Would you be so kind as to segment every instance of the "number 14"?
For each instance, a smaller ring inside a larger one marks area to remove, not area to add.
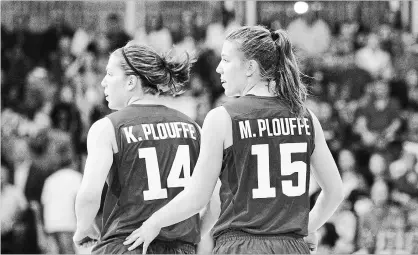
[[[291,162],[291,153],[307,153],[307,143],[286,143],[280,145],[281,172],[282,176],[288,176],[294,173],[298,174],[298,186],[293,186],[291,180],[282,180],[282,193],[290,197],[300,196],[306,192],[306,179],[307,165],[305,162],[299,161]],[[252,145],[252,155],[256,155],[258,159],[257,160],[258,188],[252,189],[253,198],[263,198],[276,197],[276,188],[270,187],[269,160],[269,149],[268,144],[261,144],[257,145]]]

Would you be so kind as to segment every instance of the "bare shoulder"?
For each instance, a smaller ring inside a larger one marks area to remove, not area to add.
[[[100,119],[93,123],[89,130],[89,136],[95,136],[99,134],[101,135],[105,135],[107,134],[109,135],[114,132],[113,129],[113,125],[110,120],[110,119],[106,117],[101,119]]]
[[[314,129],[316,137],[317,137],[318,133],[322,133],[321,130],[322,132],[322,127],[318,119],[314,113],[310,110],[308,108],[309,113],[311,114],[312,120],[314,127]]]
[[[215,108],[208,113],[205,119],[203,127],[203,134],[211,140],[216,141],[222,141],[224,148],[229,147],[232,143],[232,122],[229,114],[224,107],[220,106],[220,107]]]
[[[93,146],[97,147],[98,146],[108,146],[108,145],[112,146],[113,152],[117,152],[115,133],[114,130],[113,125],[109,118],[105,117],[101,119],[100,119],[94,123],[93,124],[90,128],[88,134],[87,140],[87,144],[88,148]]]
[[[230,116],[226,110],[223,106],[218,106],[220,107],[217,107],[208,112],[207,117],[206,115],[205,122],[207,122],[209,124],[217,125],[222,126],[222,124],[225,124],[231,121],[230,118]]]
[[[308,110],[310,114],[311,114],[314,125],[318,125],[319,124],[320,126],[320,123],[318,119],[314,113],[309,109]]]

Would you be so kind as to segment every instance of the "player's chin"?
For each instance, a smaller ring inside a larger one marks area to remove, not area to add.
[[[240,95],[239,93],[228,90],[225,90],[224,94],[228,97],[232,97],[236,98],[234,97],[239,97]]]
[[[228,97],[233,97],[234,95],[234,93],[230,90],[228,88],[224,88],[225,90],[224,89],[224,94]]]
[[[118,110],[121,109],[117,107],[113,104],[111,103],[113,102],[108,101],[108,105],[109,109],[114,110]]]

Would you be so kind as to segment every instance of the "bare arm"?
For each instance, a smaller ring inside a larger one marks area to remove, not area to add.
[[[218,180],[211,198],[206,210],[203,215],[201,222],[201,240],[198,245],[198,254],[206,254],[211,253],[214,245],[213,237],[211,235],[211,230],[215,224],[219,217],[221,209],[221,205],[219,193],[221,184],[220,180]]]
[[[107,177],[113,161],[113,153],[112,144],[115,143],[115,136],[112,124],[108,118],[103,118],[93,124],[89,131],[87,143],[88,154],[81,186],[77,194],[75,206],[77,221],[77,230],[83,232],[90,228],[93,223],[100,206],[101,194]]]
[[[213,227],[218,219],[220,214],[221,209],[220,194],[220,188],[221,184],[220,180],[218,180],[207,208],[202,218],[201,225],[201,235],[210,235],[210,232]]]
[[[142,225],[142,226],[134,231],[126,238],[125,245],[131,245],[128,250],[136,249],[143,242],[143,254],[145,254],[149,244],[154,240],[163,227],[169,226],[189,218],[198,213],[203,207],[207,205],[211,197],[218,179],[221,170],[224,144],[227,129],[231,121],[229,115],[223,107],[219,107],[209,112],[203,125],[201,144],[199,157],[190,180],[184,190],[166,205],[156,212],[146,221]]]
[[[203,125],[202,134],[202,140],[199,157],[192,176],[187,187],[177,196],[165,206],[153,214],[148,221],[156,224],[161,228],[177,223],[190,217],[199,212],[209,201],[211,197],[220,173],[222,163],[223,149],[223,145],[226,129],[224,124],[229,116],[223,108],[216,108],[208,113]]]
[[[311,157],[311,164],[313,167],[313,175],[318,183],[322,190],[315,205],[311,211],[309,217],[308,232],[311,233],[317,231],[333,214],[344,198],[342,186],[342,181],[335,162],[330,152],[325,140],[321,125],[316,117],[313,113],[311,113],[315,130],[315,149]]]

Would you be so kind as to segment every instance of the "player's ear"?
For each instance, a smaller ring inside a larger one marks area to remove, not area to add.
[[[257,62],[258,61],[253,60],[249,60],[248,62],[247,60],[246,67],[246,76],[249,77],[253,75],[256,71],[259,66]]]
[[[137,76],[133,75],[129,75],[127,79],[127,89],[130,91],[134,90],[137,86],[141,86],[141,82],[139,78]]]

